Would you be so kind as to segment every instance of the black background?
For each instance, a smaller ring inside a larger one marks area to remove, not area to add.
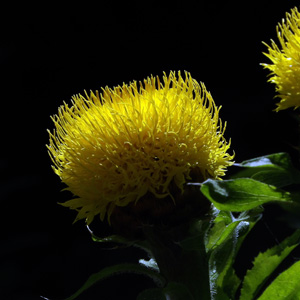
[[[71,195],[60,191],[63,187],[54,173],[45,146],[48,142],[47,128],[54,128],[49,116],[56,113],[63,101],[69,101],[72,95],[98,89],[107,85],[111,87],[134,80],[141,80],[150,75],[160,75],[171,70],[189,71],[196,80],[204,82],[218,106],[222,105],[220,117],[227,122],[226,138],[231,138],[237,161],[275,152],[286,151],[296,158],[296,150],[291,146],[297,143],[297,125],[290,115],[292,110],[275,113],[274,86],[267,82],[267,72],[259,63],[269,61],[261,53],[267,49],[261,42],[276,38],[276,24],[285,16],[285,12],[297,5],[297,1],[249,1],[238,5],[233,1],[223,1],[219,3],[211,1],[178,0],[170,2],[159,1],[103,2],[90,6],[81,4],[76,7],[62,7],[53,5],[17,7],[2,12],[0,56],[1,88],[1,151],[0,162],[1,176],[0,294],[0,299],[39,299],[39,294],[54,299],[62,299],[70,295],[93,273],[114,263],[129,261],[135,262],[143,253],[136,249],[103,250],[101,245],[92,242],[83,222],[72,224],[76,213],[56,204],[68,200]],[[270,207],[263,220],[241,251],[237,265],[240,275],[251,265],[251,256],[273,244],[290,230],[276,220],[283,213],[275,207]],[[135,299],[139,291],[154,286],[150,280],[130,274],[106,280],[82,295],[79,299]]]

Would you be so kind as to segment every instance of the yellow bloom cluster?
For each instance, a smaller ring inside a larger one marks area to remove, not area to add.
[[[278,92],[278,96],[281,100],[277,105],[276,111],[283,110],[292,107],[296,108],[300,106],[300,15],[296,7],[290,11],[292,12],[286,14],[286,20],[283,19],[282,24],[278,24],[277,29],[277,34],[281,48],[277,46],[275,42],[271,40],[271,46],[267,45],[268,49],[268,53],[264,53],[272,62],[274,64],[261,64],[272,72],[269,81],[276,84],[276,91]]]
[[[147,193],[157,198],[173,197],[169,186],[174,183],[182,192],[186,181],[201,181],[207,178],[220,178],[232,163],[233,156],[226,153],[231,143],[227,143],[223,136],[225,128],[219,120],[219,110],[204,85],[196,82],[188,72],[183,79],[180,73],[171,72],[168,77],[165,73],[162,84],[158,77],[149,77],[142,83],[133,82],[128,85],[124,84],[113,89],[106,87],[101,92],[73,96],[71,108],[65,103],[59,109],[59,113],[52,118],[56,128],[50,135],[49,152],[54,164],[54,171],[68,187],[66,188],[79,198],[67,201],[64,205],[78,211],[77,219],[85,219],[89,225],[98,213],[102,220],[112,214],[116,206],[124,206],[137,201]]]

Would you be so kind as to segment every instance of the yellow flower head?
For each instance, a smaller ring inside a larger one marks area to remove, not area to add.
[[[179,74],[171,72],[169,76],[164,75],[162,84],[158,77],[151,77],[139,83],[135,82],[112,89],[106,87],[101,94],[91,92],[89,96],[74,95],[71,108],[65,103],[59,109],[58,114],[52,118],[56,128],[50,135],[49,153],[54,163],[54,171],[68,187],[71,192],[79,197],[62,204],[78,211],[77,219],[86,219],[88,225],[98,213],[102,220],[107,216],[109,220],[116,206],[126,206],[130,203],[135,203],[148,193],[159,199],[169,196],[174,200],[170,186],[174,185],[183,192],[184,184],[188,181],[201,181],[207,178],[219,178],[224,175],[227,167],[233,164],[233,157],[227,153],[229,146],[223,136],[225,128],[219,121],[219,110],[203,84],[198,84],[187,72],[184,80]]]
[[[267,45],[269,53],[264,53],[272,62],[274,64],[261,64],[272,72],[269,81],[276,84],[276,90],[278,93],[278,97],[282,100],[277,105],[276,111],[283,110],[292,107],[296,108],[300,106],[300,15],[297,8],[291,9],[291,14],[287,13],[286,16],[286,20],[283,19],[282,24],[278,24],[277,29],[277,34],[281,48],[277,46],[275,42],[271,41],[271,46]]]

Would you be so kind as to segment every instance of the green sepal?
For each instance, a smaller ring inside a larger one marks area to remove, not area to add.
[[[222,180],[216,180],[208,179],[202,184],[200,190],[214,205],[217,209],[235,212],[240,212],[253,209],[263,204],[271,202],[287,203],[288,202],[292,203],[293,201],[290,193],[279,189],[274,186],[249,178],[236,178],[238,179]]]
[[[276,277],[274,281],[268,286],[264,292],[257,300],[267,300],[271,299],[282,300],[296,300],[300,299],[300,284],[299,280],[300,268],[300,260],[293,264],[293,265]]]
[[[266,281],[272,274],[283,260],[288,256],[295,247],[299,245],[300,241],[300,230],[296,230],[292,235],[288,237],[278,245],[275,246],[260,254],[254,259],[252,268],[248,270],[244,278],[242,287],[241,291],[241,295],[239,300],[250,300],[255,299],[260,290],[263,286]]]
[[[273,185],[277,187],[283,187],[292,184],[296,184],[300,183],[300,171],[296,169],[293,165],[289,153],[276,153],[247,160],[246,160],[241,163],[235,163],[234,166],[242,169],[230,177],[234,179],[237,178],[250,178],[269,184]]]
[[[92,240],[96,242],[103,243],[113,243],[122,244],[130,246],[134,244],[135,242],[124,237],[117,235],[112,235],[105,237],[100,237],[95,235],[88,225],[86,227],[91,235]]]
[[[119,245],[117,246],[118,248],[120,244],[121,245],[124,247],[130,247],[132,246],[140,248],[147,252],[148,252],[147,244],[148,243],[142,240],[131,239],[118,235],[112,235],[104,237],[100,237],[96,236],[93,232],[89,227],[90,226],[86,226],[88,230],[91,235],[92,240],[95,242],[106,244],[110,244],[111,243],[115,245]],[[112,247],[115,248],[115,247],[116,246]]]

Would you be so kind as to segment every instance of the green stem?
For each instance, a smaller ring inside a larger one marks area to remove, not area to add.
[[[193,300],[211,300],[208,264],[203,240],[203,236],[197,236],[197,247],[184,247],[174,240],[170,234],[166,234],[155,230],[152,228],[147,228],[145,232],[149,246],[149,250],[156,261],[160,270],[161,275],[165,277],[168,283],[174,282],[176,283],[183,284],[188,290]],[[169,296],[169,300],[180,300],[182,299],[175,296]]]

